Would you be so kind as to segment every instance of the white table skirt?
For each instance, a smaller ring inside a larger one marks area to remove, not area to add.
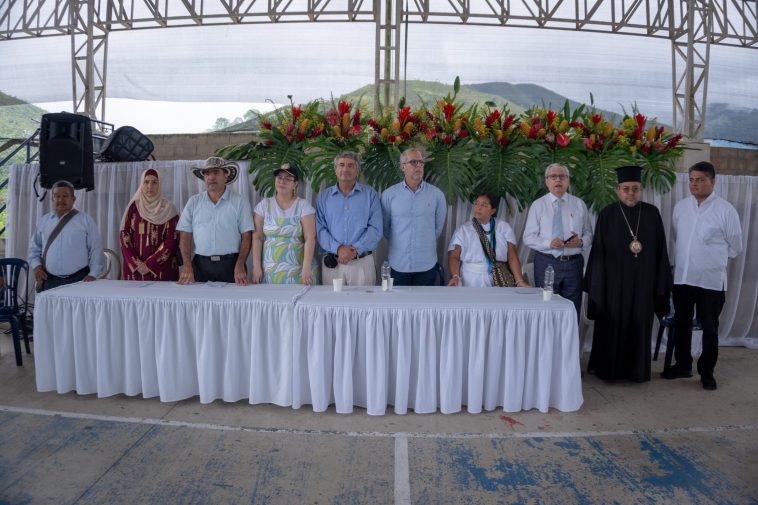
[[[444,413],[460,412],[465,404],[469,413],[475,413],[500,407],[509,412],[536,408],[545,413],[551,407],[564,411],[576,411],[582,404],[578,333],[574,305],[559,297],[544,303],[540,289],[397,287],[390,293],[383,293],[379,287],[348,288],[340,294],[319,285],[300,297],[294,309],[295,353],[293,407],[312,403],[314,411],[323,411],[333,402],[338,413],[350,413],[354,405],[365,407],[370,415],[383,415],[388,404],[400,415],[411,409],[418,413],[436,412],[438,408]]]
[[[351,412],[354,405],[365,407],[372,416],[384,414],[389,403],[400,415],[410,409],[420,412],[459,412],[464,404],[471,413],[503,407],[505,411],[554,408],[572,412],[582,405],[576,318],[572,303],[559,298],[544,303],[538,290],[451,288],[398,288],[386,294],[379,287],[351,288],[336,294],[329,287],[276,286],[190,285],[121,281],[99,281],[61,287],[38,295],[35,307],[35,359],[38,390],[109,396],[116,394],[155,396],[168,403],[198,395],[202,404],[218,399],[233,402],[247,398],[251,404],[270,403],[298,408],[311,403],[315,411],[324,411],[333,402],[340,413]]]
[[[35,355],[37,387],[39,391],[77,392],[81,394],[97,393],[101,397],[122,393],[147,397],[159,396],[162,401],[171,402],[199,395],[203,404],[217,399],[234,402],[247,398],[253,403],[272,403],[285,406],[291,406],[291,344],[293,299],[303,290],[303,286],[257,286],[253,289],[231,285],[200,284],[181,286],[171,282],[97,281],[61,287],[38,295],[35,306]]]

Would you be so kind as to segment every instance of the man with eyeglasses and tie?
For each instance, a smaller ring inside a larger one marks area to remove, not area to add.
[[[582,300],[582,283],[584,263],[583,252],[589,250],[593,238],[592,226],[586,205],[582,200],[568,193],[570,185],[570,173],[568,168],[558,163],[553,163],[545,169],[545,184],[549,192],[532,203],[529,210],[523,236],[524,243],[534,251],[534,282],[537,287],[544,287],[544,273],[548,266],[552,266],[554,271],[554,292],[573,302],[576,309],[578,322]]]
[[[655,206],[641,201],[641,182],[642,168],[637,165],[617,168],[617,193],[619,201],[610,204],[599,212],[586,271],[584,288],[588,295],[587,317],[595,321],[588,371],[605,380],[617,380],[624,379],[640,383],[651,379],[651,347],[653,316],[662,317],[669,313],[672,278],[664,229],[659,211]]]
[[[436,187],[423,180],[424,174],[425,157],[423,151],[416,146],[404,151],[400,157],[400,169],[404,175],[403,180],[384,191],[381,198],[384,230],[384,236],[389,242],[389,261],[395,285],[406,286],[431,286],[436,284],[438,259],[437,252],[437,241],[443,230],[447,213],[447,205],[443,193]]]

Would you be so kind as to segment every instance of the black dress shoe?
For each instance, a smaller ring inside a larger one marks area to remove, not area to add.
[[[693,376],[691,369],[682,369],[675,365],[661,372],[660,376],[665,379],[688,378]]]
[[[715,379],[712,374],[705,374],[701,376],[701,380],[703,389],[708,390],[717,390],[717,383]]]

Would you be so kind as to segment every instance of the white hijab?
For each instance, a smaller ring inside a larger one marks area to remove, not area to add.
[[[153,224],[160,226],[179,214],[173,202],[162,196],[161,180],[156,170],[152,169],[147,169],[142,173],[139,186],[133,197],[128,204],[121,221],[121,230],[125,229],[127,214],[132,202],[134,202],[141,217]],[[155,176],[158,180],[158,191],[155,197],[150,198],[143,192],[144,182],[147,175]]]

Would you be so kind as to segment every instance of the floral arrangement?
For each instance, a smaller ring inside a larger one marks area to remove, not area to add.
[[[643,167],[643,184],[664,193],[670,189],[675,179],[675,162],[683,154],[682,135],[673,133],[635,110],[618,122],[583,104],[572,110],[567,102],[560,110],[534,106],[521,115],[512,114],[507,106],[498,108],[491,102],[466,106],[457,98],[461,82],[456,78],[452,93],[415,110],[401,102],[396,110],[388,109],[367,117],[362,112],[360,99],[354,102],[343,99],[326,104],[319,101],[285,107],[260,117],[261,129],[256,139],[248,143],[223,147],[217,154],[230,159],[250,160],[254,187],[263,194],[273,193],[273,170],[284,162],[299,165],[315,191],[336,181],[332,161],[341,150],[357,151],[363,159],[362,178],[380,192],[400,180],[399,158],[402,151],[412,146],[421,146],[427,152],[426,179],[441,189],[451,204],[460,199],[469,199],[475,192],[490,191],[511,199],[523,208],[545,191],[543,172],[547,164],[558,161],[569,167],[572,174],[572,191],[596,211],[615,200],[616,167],[635,163]]]

